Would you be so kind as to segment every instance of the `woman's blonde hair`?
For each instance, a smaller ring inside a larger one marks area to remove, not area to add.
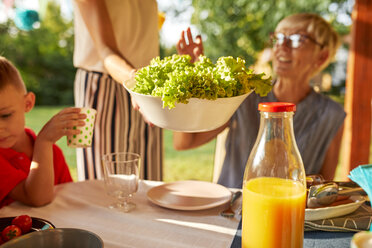
[[[322,44],[322,49],[328,49],[328,57],[320,67],[317,72],[319,72],[329,65],[329,63],[333,60],[338,49],[340,45],[340,39],[338,34],[328,22],[320,16],[316,14],[312,13],[297,13],[289,16],[280,21],[276,28],[276,29],[280,29],[286,27],[296,28],[305,30],[309,34],[319,43]]]
[[[26,87],[17,68],[8,60],[4,57],[0,56],[0,90],[4,89],[6,86],[11,85],[15,87],[17,89],[21,91],[25,91],[26,93]]]

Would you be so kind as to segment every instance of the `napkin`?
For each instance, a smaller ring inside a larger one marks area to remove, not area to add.
[[[369,164],[365,165],[361,165],[357,167],[350,172],[349,178],[353,181],[357,183],[367,194],[370,200],[371,198],[372,200],[372,164]],[[372,231],[372,226],[370,223],[370,231]]]

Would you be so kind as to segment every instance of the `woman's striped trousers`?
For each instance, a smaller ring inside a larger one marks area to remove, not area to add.
[[[163,144],[163,139],[162,130],[157,127],[151,127],[145,123],[139,111],[133,110],[129,93],[125,89],[123,85],[112,79],[109,75],[98,72],[89,72],[82,69],[78,69],[76,74],[74,87],[75,107],[90,107],[96,109],[97,113],[93,136],[92,147],[86,148],[77,148],[77,166],[78,180],[94,179],[103,177],[102,165],[101,158],[103,154],[115,152],[135,152],[141,154],[141,178],[151,180],[162,180]]]

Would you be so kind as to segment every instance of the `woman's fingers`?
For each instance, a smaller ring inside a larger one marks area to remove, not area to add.
[[[203,49],[203,44],[201,35],[197,35],[195,41],[196,44],[202,49]]]
[[[181,33],[181,37],[178,42],[177,45],[177,51],[179,54],[183,54],[185,53],[184,49],[186,48],[185,33],[183,30]]]
[[[188,28],[187,29],[187,35],[188,41],[188,45],[192,46],[194,42],[193,39],[190,27]]]

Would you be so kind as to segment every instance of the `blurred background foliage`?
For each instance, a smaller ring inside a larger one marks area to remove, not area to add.
[[[193,0],[192,4],[195,10],[193,14],[191,22],[202,32],[205,49],[205,54],[215,60],[221,56],[240,56],[246,59],[247,64],[251,64],[255,62],[260,51],[269,46],[269,36],[274,30],[279,21],[290,14],[304,12],[318,13],[332,23],[332,24],[342,36],[350,32],[350,17],[353,5],[353,1],[345,0],[236,0],[232,1],[218,0]]]
[[[268,37],[278,22],[284,17],[290,14],[300,12],[313,12],[318,13],[330,20],[340,34],[348,34],[350,29],[350,23],[344,20],[349,20],[354,0],[236,0],[232,1],[218,0],[193,0],[186,4],[174,4],[168,9],[161,10],[168,16],[177,16],[186,11],[186,8],[194,8],[191,22],[203,36],[205,54],[215,60],[219,57],[230,55],[235,57],[239,56],[244,58],[248,64],[253,64],[256,60],[258,55],[268,44]],[[29,91],[36,92],[38,105],[73,105],[73,85],[75,70],[72,63],[74,42],[73,20],[67,20],[62,17],[59,2],[49,1],[48,5],[38,28],[27,31],[18,29],[11,18],[0,24],[0,55],[5,56],[15,64],[20,71]],[[174,46],[166,46],[161,43],[160,51],[161,57],[168,56],[177,52]]]
[[[75,72],[72,61],[73,51],[73,21],[62,18],[59,5],[55,3],[50,3],[45,14],[40,22],[40,27],[29,31],[19,30],[11,19],[4,23],[0,23],[0,54],[14,63],[19,70],[26,84],[29,91],[33,91],[37,95],[36,100],[37,105],[73,105],[73,84]]]

